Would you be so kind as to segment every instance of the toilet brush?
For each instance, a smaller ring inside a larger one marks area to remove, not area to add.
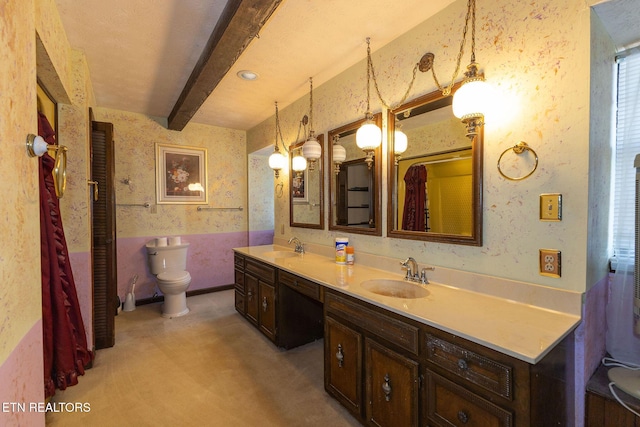
[[[133,277],[132,281],[131,292],[129,292],[126,296],[126,297],[123,309],[126,312],[135,310],[136,306],[135,305],[135,287],[138,276],[137,274]]]

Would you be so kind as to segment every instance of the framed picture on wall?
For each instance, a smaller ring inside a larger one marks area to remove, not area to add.
[[[308,203],[308,194],[307,190],[308,182],[308,169],[306,169],[302,172],[298,173],[292,178],[292,199],[293,203]]]
[[[158,204],[208,204],[207,171],[207,148],[171,145],[156,143],[156,195]]]

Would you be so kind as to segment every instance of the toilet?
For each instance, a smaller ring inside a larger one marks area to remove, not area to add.
[[[154,239],[146,244],[150,272],[157,277],[157,284],[159,288],[164,295],[164,303],[162,307],[162,316],[169,318],[183,316],[189,312],[186,302],[186,293],[191,281],[191,276],[186,270],[186,266],[187,254],[189,243],[183,242],[172,245],[160,244],[160,239]]]

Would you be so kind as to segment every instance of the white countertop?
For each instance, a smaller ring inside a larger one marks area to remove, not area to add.
[[[454,334],[529,363],[536,364],[580,323],[581,294],[557,289],[506,281],[502,279],[467,273],[457,274],[445,269],[450,274],[440,274],[440,278],[461,278],[460,282],[468,282],[456,287],[457,283],[438,283],[438,275],[434,274],[430,284],[422,285],[430,292],[426,297],[410,299],[382,296],[369,291],[360,286],[363,281],[373,279],[391,279],[402,280],[404,277],[400,269],[395,273],[359,264],[351,266],[337,265],[334,259],[312,253],[298,254],[293,257],[279,258],[264,255],[276,251],[292,252],[292,248],[273,245],[235,248],[236,252],[252,257],[276,267],[420,322]],[[507,282],[505,289],[518,289],[515,294],[507,292],[506,297],[497,296],[494,288],[488,293],[481,292],[482,282]],[[563,311],[526,302],[547,299],[555,308],[559,301]]]

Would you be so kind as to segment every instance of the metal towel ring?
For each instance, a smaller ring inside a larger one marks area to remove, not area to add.
[[[509,180],[516,181],[522,180],[530,176],[534,173],[537,168],[538,164],[538,155],[526,142],[522,141],[514,146],[506,149],[500,156],[497,163],[497,167],[500,174],[505,178]],[[513,150],[515,154],[521,155],[525,150],[531,151],[531,152],[535,157],[535,163],[533,169],[527,174],[521,177],[511,177],[506,175],[501,169],[500,165],[502,158],[509,150]]]

